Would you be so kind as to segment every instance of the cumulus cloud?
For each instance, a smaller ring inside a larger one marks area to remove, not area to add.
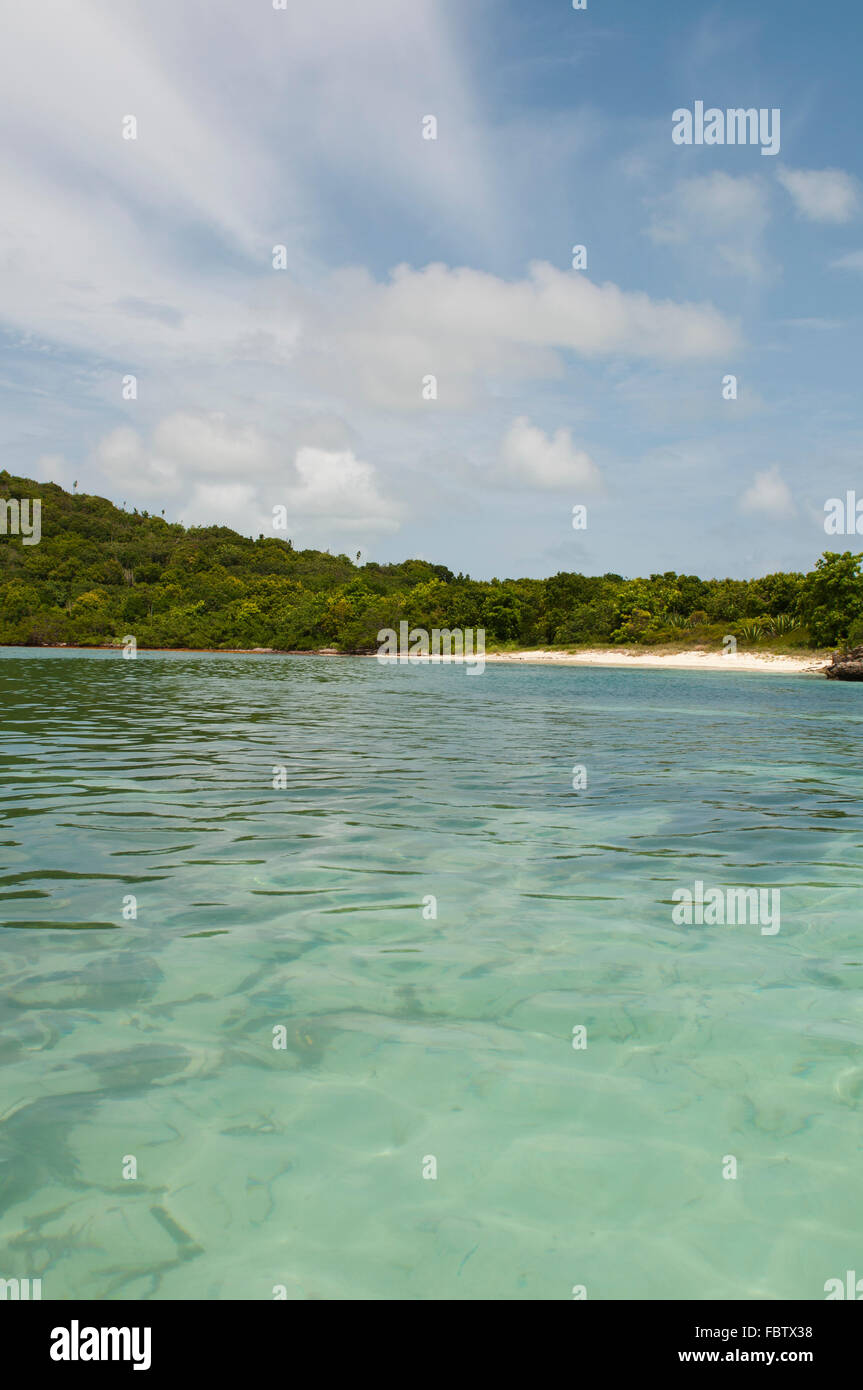
[[[110,484],[113,492],[130,492],[134,497],[145,500],[161,497],[172,498],[178,494],[181,484],[175,462],[160,456],[147,447],[138,432],[131,427],[123,426],[112,431],[97,445],[93,455],[93,461]]]
[[[200,415],[176,411],[161,421],[154,430],[150,444],[146,444],[136,430],[127,426],[117,428],[101,441],[94,452],[94,459],[112,484],[124,486],[136,497],[175,496],[182,490],[185,481],[194,482],[197,476],[236,478],[265,477],[272,473],[278,462],[278,454],[273,444],[252,426],[231,426],[223,412]]]
[[[808,170],[781,168],[777,171],[777,178],[792,198],[798,213],[808,220],[829,223],[846,223],[857,213],[860,203],[859,184],[855,178],[840,169]]]
[[[548,490],[560,490],[575,488],[585,492],[597,492],[601,485],[601,476],[598,468],[587,452],[574,446],[569,429],[559,428],[552,437],[530,423],[528,417],[520,417],[514,421],[502,442],[500,459],[502,477],[510,482]]]
[[[270,531],[274,506],[286,506],[290,522],[324,521],[326,530],[382,534],[398,529],[405,511],[401,503],[384,493],[376,469],[349,449],[329,450],[308,445],[297,448],[291,459],[273,441],[251,425],[232,425],[221,412],[201,416],[177,412],[159,423],[148,443],[131,427],[116,428],[98,444],[93,457],[115,495],[119,491],[137,500],[170,499],[174,514],[181,510],[190,520],[219,522],[242,529]]]
[[[438,407],[468,405],[491,379],[554,377],[563,375],[563,350],[589,358],[621,356],[666,362],[717,357],[738,345],[738,329],[713,306],[651,299],[646,293],[624,291],[612,283],[596,285],[584,275],[533,262],[526,277],[512,282],[476,269],[433,264],[418,271],[402,264],[383,285],[361,270],[333,276],[324,310],[307,317],[301,334],[299,356],[320,381],[388,408],[429,409],[422,395],[422,378],[433,374],[438,382]]]
[[[287,489],[287,503],[290,511],[302,517],[324,518],[337,529],[373,531],[379,534],[398,530],[403,509],[395,500],[384,497],[380,491],[375,471],[371,465],[359,459],[349,450],[330,452],[318,448],[304,447],[299,450],[294,461],[298,484]]]
[[[796,510],[789,488],[781,476],[778,465],[769,469],[755,474],[753,482],[740,499],[740,510],[748,514],[762,514],[777,520],[788,518],[794,514]]]

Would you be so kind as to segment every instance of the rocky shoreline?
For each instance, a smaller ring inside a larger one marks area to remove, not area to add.
[[[823,668],[824,675],[829,679],[835,679],[847,681],[863,681],[863,646],[859,646],[840,652],[834,652],[830,664]]]

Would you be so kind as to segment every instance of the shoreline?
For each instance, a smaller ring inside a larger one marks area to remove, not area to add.
[[[734,655],[691,649],[672,652],[636,652],[618,649],[595,648],[573,653],[557,651],[552,649],[506,653],[486,653],[485,662],[511,662],[655,669],[767,672],[782,674],[821,674],[829,658],[815,655],[797,656],[764,652],[740,652]]]
[[[576,652],[554,649],[530,649],[508,652],[486,652],[482,658],[487,664],[517,663],[521,664],[608,667],[631,669],[664,669],[753,672],[765,672],[779,674],[822,675],[830,656],[810,654],[798,656],[765,652],[740,652],[732,656],[716,651],[685,649],[678,651],[636,651],[614,648],[591,648]],[[217,655],[310,656],[359,657],[363,659],[377,659],[376,652],[343,652],[333,648],[303,650],[263,648],[160,648],[138,647],[138,652]],[[75,646],[68,644],[46,644],[39,647],[0,646],[0,655],[4,651],[102,651],[123,654],[123,646]],[[437,664],[462,660],[455,657],[441,657],[433,660],[429,658],[412,658],[410,664]]]

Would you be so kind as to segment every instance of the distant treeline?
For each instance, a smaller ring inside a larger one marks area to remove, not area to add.
[[[307,650],[331,645],[346,651],[374,650],[379,629],[396,628],[402,619],[419,628],[485,628],[487,645],[554,646],[607,643],[632,645],[692,641],[718,644],[731,633],[744,645],[827,647],[863,641],[863,579],[859,554],[826,552],[809,573],[775,573],[756,580],[710,579],[668,572],[630,580],[614,573],[593,577],[563,571],[547,579],[475,580],[426,561],[359,565],[345,554],[293,549],[290,540],[269,536],[251,540],[224,526],[185,527],[157,515],[121,510],[105,499],[0,473],[0,645],[108,645],[134,634],[139,647],[264,648]],[[28,545],[15,533],[5,499],[41,498],[41,541]]]

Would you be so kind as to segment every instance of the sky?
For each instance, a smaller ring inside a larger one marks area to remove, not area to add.
[[[591,0],[577,11],[570,0],[33,0],[5,0],[0,60],[0,468],[195,525],[217,523],[384,563],[417,556],[478,578],[667,571],[738,577],[811,568],[823,549],[856,549],[858,537],[825,535],[825,502],[863,488],[860,358],[863,264],[859,2],[792,0]],[[676,144],[674,113],[696,105],[780,112],[778,152],[753,144]],[[586,507],[584,528],[573,528],[573,507]]]

